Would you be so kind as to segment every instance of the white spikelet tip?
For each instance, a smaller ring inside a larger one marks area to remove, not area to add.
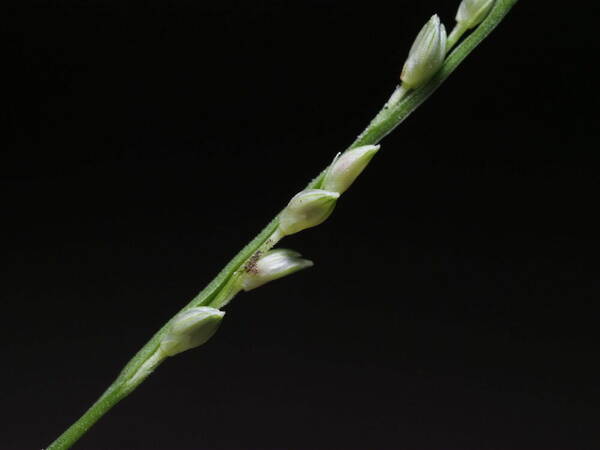
[[[463,0],[460,5],[456,17],[456,21],[464,26],[465,29],[470,29],[475,27],[481,23],[487,16],[495,3],[495,0]]]
[[[307,189],[295,195],[281,213],[279,217],[279,229],[283,235],[289,235],[320,224],[326,220],[331,214],[340,195],[339,193],[320,189]]]
[[[402,70],[401,79],[405,87],[409,89],[415,89],[427,82],[442,66],[446,55],[446,46],[447,34],[444,26],[437,15],[431,16],[431,18],[420,31],[411,48],[407,59]]]
[[[329,191],[337,192],[341,194],[346,191],[367,166],[374,155],[380,149],[380,145],[368,145],[355,148],[346,152],[340,156],[336,158],[327,171],[322,184],[322,188]]]
[[[171,356],[201,345],[208,341],[214,334],[218,328],[226,312],[210,307],[196,307],[187,310],[177,315],[173,320],[169,329],[160,342],[160,349],[164,355]]]
[[[246,291],[254,289],[264,284],[291,274],[303,269],[313,266],[313,262],[309,260],[303,259],[299,253],[292,250],[284,249],[276,249],[268,252],[256,260],[251,259],[245,267],[245,272],[242,279],[242,288]]]

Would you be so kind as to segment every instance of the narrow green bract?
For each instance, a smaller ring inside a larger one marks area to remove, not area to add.
[[[494,0],[463,0],[460,5],[456,15],[456,21],[463,24],[468,30],[478,25],[483,21],[490,11],[494,3]]]
[[[241,280],[242,288],[247,291],[257,288],[269,282],[286,276],[306,268],[313,266],[313,262],[302,258],[300,253],[286,249],[276,249],[268,252],[262,256],[255,262],[253,261],[244,268],[245,272]]]
[[[217,330],[226,312],[210,307],[199,307],[189,309],[179,314],[173,319],[168,331],[160,342],[160,352],[167,356],[173,356],[184,351],[200,346],[209,340]]]
[[[380,145],[368,145],[349,150],[342,155],[336,158],[325,174],[322,186],[323,189],[341,194],[346,191],[367,166],[375,154],[380,149]]]
[[[284,235],[290,235],[318,225],[324,222],[331,214],[340,195],[339,193],[320,189],[306,189],[293,197],[287,206],[281,213],[279,217],[279,228]]]
[[[426,82],[439,70],[443,63],[446,55],[446,44],[447,36],[445,27],[441,22],[438,16],[434,14],[431,18],[420,31],[411,48],[401,74],[401,80],[407,89],[414,89],[422,85]]]

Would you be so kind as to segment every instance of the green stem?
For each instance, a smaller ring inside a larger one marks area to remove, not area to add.
[[[156,350],[144,362],[138,369],[135,374],[126,381],[123,381],[120,376],[95,403],[70,427],[53,442],[47,449],[68,449],[96,423],[99,419],[137,387],[165,358]]]
[[[399,125],[439,87],[459,65],[491,32],[501,21],[518,0],[497,0],[488,17],[449,55],[440,71],[425,85],[415,90],[391,96],[395,101],[387,103],[363,132],[351,145],[348,150],[363,145],[376,144]],[[108,411],[131,392],[163,361],[164,357],[159,350],[160,341],[171,322],[172,318],[151,338],[129,362],[118,377],[103,395],[72,425],[49,446],[46,450],[61,450],[68,449],[100,419]],[[275,217],[260,233],[237,254],[205,288],[180,311],[199,306],[220,306],[230,300],[229,290],[235,285],[235,275],[257,251],[263,252],[273,247],[281,237],[277,232],[279,218]],[[322,180],[324,171],[309,183],[308,188],[318,188]]]
[[[454,47],[458,41],[468,29],[462,22],[461,22],[456,24],[448,37],[446,46],[448,50]]]

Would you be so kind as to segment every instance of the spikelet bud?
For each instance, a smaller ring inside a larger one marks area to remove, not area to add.
[[[322,187],[323,189],[341,194],[347,190],[354,181],[366,167],[372,158],[379,149],[380,145],[368,145],[355,148],[346,152],[334,160],[327,172],[323,180]]]
[[[160,343],[160,349],[165,356],[172,356],[189,349],[194,348],[203,344],[211,338],[218,328],[225,312],[209,307],[196,307],[187,310],[177,315],[173,320],[168,331],[162,339]]]
[[[441,67],[444,61],[446,54],[446,44],[447,36],[445,28],[436,14],[431,18],[420,31],[411,48],[407,59],[402,70],[401,79],[406,88],[411,89],[417,88],[427,82]]]
[[[320,224],[326,220],[331,214],[340,195],[339,193],[318,189],[307,189],[295,195],[279,216],[279,229],[285,235],[289,235]]]
[[[314,262],[301,258],[300,254],[294,251],[286,249],[276,249],[268,252],[255,261],[251,260],[245,267],[245,273],[242,279],[242,288],[246,291],[256,288],[264,284],[291,274],[298,271],[312,266]]]
[[[461,24],[466,29],[470,29],[475,27],[481,23],[486,18],[494,4],[494,0],[462,0],[462,1],[457,12],[456,19],[457,23]]]

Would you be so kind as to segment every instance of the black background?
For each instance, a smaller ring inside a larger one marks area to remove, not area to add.
[[[598,365],[600,283],[598,113],[598,7],[581,2],[522,2],[431,99],[383,142],[382,150],[325,224],[283,242],[316,262],[314,268],[235,298],[217,335],[205,346],[172,359],[97,424],[75,447],[83,449],[545,449],[600,449],[600,370]],[[0,176],[2,185],[2,368],[0,449],[37,449],[47,445],[84,411],[153,332],[196,293],[300,189],[361,131],[392,91],[412,39],[434,11],[450,26],[458,2],[221,1],[163,1],[60,1],[4,3],[1,10],[3,84]]]

